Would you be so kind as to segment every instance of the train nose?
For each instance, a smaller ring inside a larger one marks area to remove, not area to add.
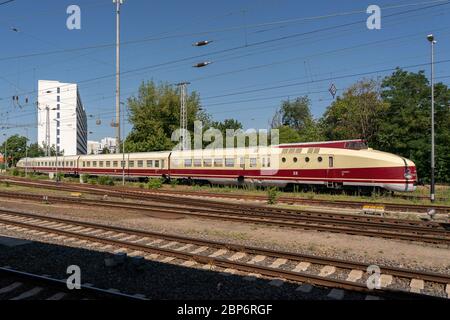
[[[405,185],[405,191],[415,191],[417,187],[418,179],[415,165],[412,161],[408,160],[407,159],[404,173]]]

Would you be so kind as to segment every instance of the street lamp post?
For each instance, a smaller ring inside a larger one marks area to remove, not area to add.
[[[122,166],[122,185],[125,186],[125,120],[124,122],[125,116],[125,109],[122,113],[122,142]],[[116,148],[119,149],[120,149],[120,144],[119,146],[120,141],[117,141],[116,144],[117,144]],[[125,105],[123,104],[125,103],[121,102],[122,105]]]
[[[7,165],[8,167],[7,158],[7,136],[4,132],[3,136],[5,137],[5,142],[4,159],[4,165],[5,175],[7,172]]]
[[[120,65],[120,8],[124,1],[125,0],[112,0],[116,5],[116,124],[115,122],[116,128],[116,138],[119,143],[121,138],[120,123]],[[118,147],[116,153],[119,153]]]
[[[431,33],[427,38],[431,45],[431,137],[431,177],[430,198],[431,202],[435,202],[435,108],[434,85],[434,46],[437,42]]]
[[[24,128],[24,129],[26,133],[26,137],[25,154],[26,161],[25,168],[25,177],[28,177],[28,128]]]

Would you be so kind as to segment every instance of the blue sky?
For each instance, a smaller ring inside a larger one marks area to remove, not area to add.
[[[236,118],[247,128],[266,128],[281,100],[308,94],[312,101],[312,112],[317,117],[321,116],[333,99],[328,91],[331,84],[335,84],[339,94],[354,82],[364,77],[383,77],[391,72],[375,72],[401,66],[413,66],[430,62],[430,49],[425,35],[434,33],[438,41],[436,52],[436,61],[450,59],[450,4],[446,1],[415,0],[409,1],[350,1],[240,0],[217,1],[125,0],[122,10],[122,41],[127,42],[122,45],[122,101],[134,94],[141,82],[152,79],[172,83],[191,81],[189,89],[200,93],[204,108],[216,119]],[[36,138],[36,96],[34,92],[40,79],[79,83],[82,100],[90,118],[89,122],[90,140],[97,140],[106,136],[114,136],[114,129],[109,125],[114,117],[115,67],[115,19],[114,6],[111,0],[40,0],[16,0],[11,3],[0,6],[0,38],[2,42],[0,54],[0,127],[7,125],[11,128],[1,130],[0,141],[4,139],[3,134],[24,133],[27,126],[32,143]],[[82,11],[82,29],[69,31],[66,27],[66,8],[72,4],[79,5]],[[382,30],[368,30],[365,21],[369,15],[364,11],[372,4],[382,7]],[[447,85],[450,80],[450,63],[446,62],[436,65],[436,76]],[[201,40],[214,40],[208,47],[193,47],[192,43]],[[213,61],[210,66],[199,70],[191,66],[202,61]],[[20,96],[21,108],[11,101],[14,95]],[[424,68],[429,75],[429,66],[407,68],[413,72]],[[96,125],[96,119],[102,119],[102,125]]]

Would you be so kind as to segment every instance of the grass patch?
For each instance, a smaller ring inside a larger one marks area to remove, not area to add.
[[[107,176],[99,176],[98,179],[98,184],[100,185],[113,186],[115,185],[114,181],[111,177]]]
[[[274,187],[270,187],[272,188],[268,188],[267,192],[268,198],[268,203],[269,205],[273,205],[277,203],[278,199],[278,188]]]
[[[163,185],[163,179],[150,179],[148,183],[147,184],[147,188],[150,189],[161,189]]]

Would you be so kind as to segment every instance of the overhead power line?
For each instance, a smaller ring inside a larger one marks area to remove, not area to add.
[[[14,0],[9,0],[1,2],[0,3],[0,7],[2,5],[6,5],[7,4],[16,1]]]
[[[349,78],[359,76],[364,76],[378,73],[394,71],[398,68],[403,69],[407,69],[421,67],[430,65],[428,63],[419,64],[404,66],[400,66],[393,68],[382,69],[374,71],[358,73],[350,74],[346,75],[329,77],[316,80],[302,82],[298,82],[290,84],[275,86],[267,87],[263,88],[244,91],[237,92],[226,94],[219,95],[206,97],[202,99],[213,99],[225,97],[245,94],[257,92],[277,89],[296,86],[325,81],[331,81],[341,79]],[[435,64],[439,64],[446,63],[450,62],[450,59],[436,61]]]
[[[332,30],[339,28],[346,27],[366,22],[366,20],[359,20],[354,22],[317,29],[305,32],[285,36],[248,44],[241,46],[233,47],[199,55],[178,59],[157,64],[129,70],[121,72],[122,76],[130,73],[134,73],[145,70],[187,61],[221,53],[224,53],[261,45],[280,41],[317,33]],[[419,8],[403,11],[384,16],[385,19],[391,17],[428,9],[442,6],[450,4],[450,0],[446,2]],[[115,73],[78,81],[78,83],[83,83],[115,77],[116,73]],[[33,91],[21,93],[17,95],[32,94],[38,92],[34,89]],[[56,88],[49,88],[51,89],[57,89]]]
[[[126,41],[122,42],[122,45],[136,44],[146,42],[172,39],[174,38],[200,36],[215,33],[226,32],[238,30],[245,28],[252,28],[271,25],[302,21],[310,21],[315,20],[364,12],[366,11],[352,11],[348,12],[338,13],[327,15],[310,17],[279,21],[274,22],[257,24],[246,26],[239,26],[233,27],[200,32],[186,33],[156,37],[147,37],[135,40]],[[238,49],[255,46],[267,43],[289,39],[301,36],[343,27],[350,26],[366,22],[366,20],[359,20],[350,23],[319,29],[302,33],[299,33],[277,38],[257,42],[219,51],[220,52],[225,52]],[[0,58],[1,61],[34,57],[87,50],[106,48],[114,47],[117,44],[111,43],[57,50],[14,56]],[[416,6],[434,3],[435,4],[420,8],[399,12],[383,16],[387,18],[400,15],[436,7],[444,6],[450,3],[450,1],[438,0],[440,1],[433,1],[383,7],[382,9],[393,9],[411,6]],[[215,54],[215,52],[206,54],[200,56]]]

